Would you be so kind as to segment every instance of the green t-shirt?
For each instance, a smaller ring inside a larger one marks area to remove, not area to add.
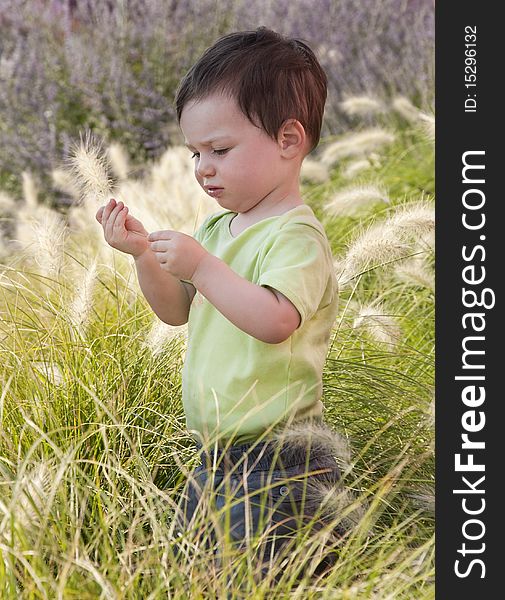
[[[300,205],[280,215],[266,218],[250,226],[234,238],[230,232],[229,223],[237,213],[227,210],[209,216],[193,235],[208,252],[218,257],[239,275],[258,285],[271,287],[285,295],[296,307],[301,316],[301,324],[286,341],[276,344],[265,343],[244,332],[233,324],[197,291],[191,305],[188,323],[188,342],[182,374],[182,396],[188,430],[197,439],[241,444],[253,441],[271,425],[281,425],[289,417],[295,420],[322,416],[322,372],[328,349],[331,331],[337,313],[338,291],[331,250],[323,227],[308,205]]]

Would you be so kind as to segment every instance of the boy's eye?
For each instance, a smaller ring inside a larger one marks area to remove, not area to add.
[[[230,149],[217,149],[213,151],[218,155],[223,155]],[[192,159],[199,156],[199,154],[200,153],[196,152],[191,156]]]

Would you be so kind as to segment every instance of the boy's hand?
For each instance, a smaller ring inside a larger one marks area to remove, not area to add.
[[[148,235],[148,242],[162,268],[180,280],[191,280],[200,262],[208,253],[201,245],[200,243],[190,236],[177,231],[167,230],[153,232]]]
[[[142,254],[150,247],[147,238],[148,233],[140,221],[128,214],[128,208],[121,202],[117,203],[113,198],[106,205],[99,208],[95,216],[97,220],[103,226],[105,240],[114,248],[121,251],[132,255],[136,258]]]

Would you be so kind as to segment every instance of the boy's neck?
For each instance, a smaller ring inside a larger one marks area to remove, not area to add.
[[[304,204],[302,198],[298,195],[290,196],[282,199],[275,203],[266,205],[263,202],[244,212],[238,212],[237,215],[242,222],[246,222],[252,221],[256,222],[265,218],[281,215],[295,207]]]
[[[235,237],[249,227],[269,217],[281,215],[290,210],[298,206],[305,204],[300,197],[295,197],[286,199],[273,205],[266,206],[256,206],[245,212],[239,212],[232,219],[229,226],[231,234]]]

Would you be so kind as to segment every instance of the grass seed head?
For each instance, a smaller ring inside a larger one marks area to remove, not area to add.
[[[22,176],[22,182],[23,196],[27,207],[35,208],[39,205],[38,198],[39,191],[38,193],[37,185],[33,176],[29,171],[23,171]]]
[[[92,205],[97,206],[106,199],[113,195],[113,180],[111,176],[111,171],[110,164],[103,149],[103,143],[87,129],[83,137],[80,133],[80,144],[74,143],[67,161],[69,172],[75,184],[80,190],[80,197],[83,202],[90,200]]]
[[[395,347],[401,339],[401,330],[395,318],[385,313],[383,307],[379,304],[374,305],[363,305],[353,323],[353,329],[364,329],[376,342],[383,343]]]
[[[435,116],[422,112],[420,112],[419,117],[419,124],[421,128],[427,139],[433,142],[435,141]]]
[[[335,193],[324,206],[325,210],[334,215],[353,215],[357,214],[363,209],[365,209],[379,202],[385,203],[389,203],[390,200],[384,187],[379,185],[369,184],[363,184],[359,185],[354,185],[340,190]]]
[[[171,326],[158,319],[153,323],[144,343],[144,346],[149,349],[154,356],[160,355],[165,349],[167,344],[177,338],[185,340],[188,334],[187,323],[181,326]]]
[[[60,215],[54,211],[47,209],[43,211],[40,219],[34,220],[31,224],[33,235],[33,241],[30,246],[30,250],[41,272],[50,277],[59,277],[63,263],[65,242],[67,238],[67,232],[64,221]]]
[[[368,116],[383,112],[386,110],[381,101],[365,95],[359,96],[350,96],[338,104],[344,113],[350,116]]]
[[[409,253],[410,245],[398,237],[394,229],[381,222],[372,226],[351,243],[344,258],[337,261],[338,268],[337,271],[339,285],[344,286],[366,269],[405,257]]]
[[[61,372],[60,368],[57,364],[44,361],[35,361],[31,363],[33,367],[45,377],[48,381],[52,382],[56,386],[64,384],[64,378]]]
[[[305,158],[302,164],[300,173],[300,177],[311,182],[316,183],[323,183],[329,179],[329,172],[327,166],[321,162],[310,158]]]
[[[341,138],[325,147],[320,158],[321,162],[328,167],[332,166],[339,160],[343,158],[355,156],[362,156],[387,144],[391,143],[396,139],[393,133],[382,128],[376,127],[357,132],[345,134]]]
[[[76,287],[76,292],[74,298],[69,307],[69,317],[74,328],[83,336],[85,331],[93,305],[92,297],[97,275],[97,264],[96,259],[87,270],[85,276]]]
[[[342,172],[343,178],[350,179],[354,177],[359,173],[365,170],[369,169],[373,167],[372,163],[367,159],[360,159],[349,162],[343,169]]]
[[[410,122],[416,124],[419,120],[420,114],[420,110],[414,106],[408,98],[402,96],[398,96],[392,100],[392,108],[406,120]]]
[[[421,201],[414,203],[410,203],[395,211],[392,216],[387,219],[386,226],[393,229],[397,235],[403,239],[417,239],[434,231],[435,225],[435,213],[433,203],[426,201]]]
[[[291,423],[273,432],[272,439],[277,443],[282,444],[287,454],[294,453],[306,453],[308,448],[312,448],[317,451],[327,451],[334,457],[341,468],[346,469],[349,467],[350,459],[350,449],[348,440],[341,434],[329,427],[326,423],[308,420],[304,420]]]
[[[31,535],[35,533],[40,523],[40,517],[46,507],[54,477],[52,465],[47,462],[40,462],[32,468],[29,472],[25,472],[15,484],[11,501],[11,509],[14,515],[17,526],[21,528],[26,534]]]
[[[395,277],[400,281],[408,285],[426,288],[433,291],[435,286],[435,279],[433,271],[429,269],[429,268],[425,261],[417,257],[413,257],[397,265],[394,270]]]

